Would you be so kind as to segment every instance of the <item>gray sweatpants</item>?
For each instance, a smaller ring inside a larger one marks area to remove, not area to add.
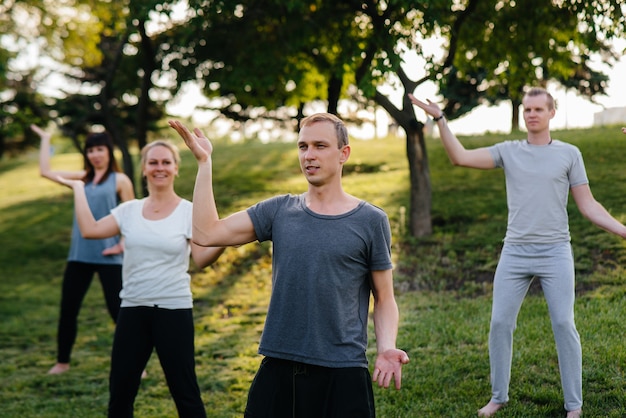
[[[558,355],[558,360],[566,410],[571,411],[582,407],[582,353],[579,335],[576,329],[574,317],[575,281],[574,264],[571,246],[569,242],[556,244],[532,244],[524,245],[504,244],[495,275],[489,341],[492,393],[492,401],[498,403],[507,403],[511,371],[513,336],[518,314],[533,277],[537,277],[540,281],[548,307]]]

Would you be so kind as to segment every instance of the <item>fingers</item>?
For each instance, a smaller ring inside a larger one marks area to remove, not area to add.
[[[396,390],[400,390],[401,388],[401,380],[402,382],[401,370],[394,375],[395,385]]]
[[[391,382],[391,378],[395,378],[395,385],[396,389],[400,389],[401,381],[401,374],[399,371],[394,373],[395,372],[383,372],[379,369],[375,369],[372,378],[373,381],[378,383],[379,387],[384,387],[385,389],[389,387]]]

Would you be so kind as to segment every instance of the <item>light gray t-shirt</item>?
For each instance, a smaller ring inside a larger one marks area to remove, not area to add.
[[[141,214],[146,199],[136,199],[123,203],[111,211],[118,224],[125,241],[125,253],[123,263],[123,287],[120,293],[122,307],[143,306],[156,306],[168,309],[183,309],[192,308],[192,294],[190,286],[189,262],[192,225],[192,203],[183,199],[169,216],[160,220],[148,220]]]
[[[371,289],[371,271],[391,269],[391,236],[388,218],[382,209],[363,201],[354,209],[344,214],[333,216],[317,214],[307,208],[303,195],[282,195],[261,202],[247,210],[259,241],[273,240],[272,294],[259,349],[262,355],[327,367],[367,367],[366,355],[368,314]]]
[[[581,151],[573,145],[554,139],[550,144],[541,146],[529,144],[526,140],[515,140],[502,142],[489,147],[496,166],[504,169],[507,190],[508,222],[504,242],[515,244],[550,244],[570,241],[567,207],[568,196],[571,188],[588,182]]]

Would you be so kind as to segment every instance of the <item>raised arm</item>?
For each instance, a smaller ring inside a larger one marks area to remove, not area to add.
[[[33,124],[30,127],[40,138],[39,166],[40,170],[40,175],[57,183],[62,184],[59,180],[59,176],[68,179],[81,179],[84,175],[84,171],[52,171],[50,161],[50,145],[51,135],[38,126]]]
[[[466,167],[482,169],[490,169],[495,168],[495,163],[488,148],[480,148],[467,150],[449,128],[445,115],[438,105],[428,100],[428,104],[417,99],[411,93],[408,96],[412,103],[423,110],[434,119],[437,119],[436,123],[439,129],[441,140],[452,164]]]
[[[372,282],[374,301],[373,319],[376,337],[377,353],[372,379],[380,386],[388,388],[393,377],[396,389],[401,389],[401,370],[403,365],[410,361],[407,353],[396,348],[396,341],[399,318],[399,314],[394,294],[392,278],[392,270],[372,271]]]
[[[60,184],[64,184],[73,189],[74,193],[74,208],[77,221],[81,234],[84,238],[93,239],[101,239],[115,236],[120,234],[120,229],[114,217],[110,214],[96,221],[89,207],[84,188],[84,182],[80,180],[73,180],[60,177],[56,179]]]
[[[198,163],[198,169],[193,197],[193,228],[192,232],[193,242],[201,246],[228,246],[245,244],[256,240],[256,236],[252,222],[246,211],[238,212],[220,220],[215,202],[212,177],[212,156],[213,148],[211,143],[205,135],[197,128],[192,132],[178,121],[169,121],[170,126],[178,132],[194,155]]]
[[[583,216],[597,226],[607,231],[617,235],[623,238],[626,238],[626,227],[611,215],[593,196],[588,183],[570,188],[575,202],[579,210]]]

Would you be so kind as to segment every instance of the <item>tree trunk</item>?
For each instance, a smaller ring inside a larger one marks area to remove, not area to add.
[[[512,99],[511,101],[512,105],[512,110],[511,131],[514,132],[519,132],[520,130],[520,122],[519,115],[520,117],[519,111],[521,103],[521,100],[516,99]]]
[[[409,164],[410,190],[409,225],[411,236],[416,237],[422,237],[432,235],[432,219],[431,215],[432,199],[432,193],[429,170],[429,166],[426,149],[423,128],[423,124],[412,123],[403,127],[407,135],[406,142],[407,155]]]
[[[151,78],[156,66],[154,59],[155,54],[153,45],[151,40],[147,34],[145,28],[145,21],[140,20],[137,26],[139,32],[141,36],[142,59],[141,63],[143,71],[138,107],[136,126],[138,132],[136,132],[139,150],[147,144],[147,123],[149,119],[149,108],[152,102],[149,96],[150,89],[154,86]],[[141,184],[143,196],[148,196],[147,184],[143,176]]]
[[[115,95],[111,92],[115,75],[119,69],[123,53],[123,49],[128,40],[129,32],[127,31],[118,44],[113,58],[109,66],[102,89],[99,96],[99,101],[101,105],[101,110],[105,128],[111,135],[114,142],[122,152],[123,160],[123,169],[131,181],[134,188],[134,164],[128,148],[128,141],[124,137],[119,126],[118,120],[115,116],[110,103],[111,98]]]
[[[402,109],[397,108],[386,96],[377,91],[375,95],[375,101],[388,112],[391,117],[403,128],[406,134],[406,146],[409,169],[410,185],[409,232],[411,236],[418,238],[432,235],[432,217],[431,213],[432,201],[432,194],[428,159],[423,128],[425,126],[417,120],[413,107],[405,94]]]
[[[337,115],[338,109],[338,101],[340,97],[342,85],[342,78],[332,75],[329,80],[328,85],[327,91],[328,99],[328,113]]]

